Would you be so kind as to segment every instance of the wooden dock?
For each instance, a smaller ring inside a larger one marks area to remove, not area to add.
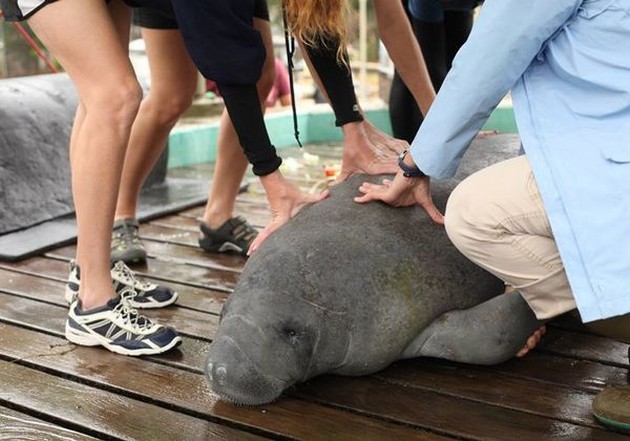
[[[257,407],[238,407],[221,402],[209,389],[203,371],[208,347],[217,329],[220,309],[237,281],[245,261],[241,257],[206,254],[197,247],[198,218],[203,208],[197,207],[142,224],[140,232],[151,258],[146,266],[134,267],[141,276],[174,287],[181,296],[176,306],[147,312],[152,318],[175,327],[184,338],[180,348],[162,356],[137,358],[115,355],[103,349],[74,346],[63,339],[67,305],[64,300],[64,284],[76,246],[66,246],[20,262],[0,262],[0,440],[244,440],[267,439],[310,440],[630,440],[630,436],[605,430],[591,415],[591,400],[603,387],[628,383],[627,345],[588,333],[564,318],[553,322],[539,347],[523,359],[515,359],[494,367],[478,367],[431,359],[417,359],[396,363],[378,374],[356,378],[324,376],[298,386],[273,404]],[[249,192],[239,195],[238,212],[260,227],[269,219],[263,195],[254,180]],[[322,185],[321,164],[339,159],[339,147],[309,149],[320,157],[320,164],[288,174],[304,189]],[[210,167],[172,171],[180,176],[209,176]]]

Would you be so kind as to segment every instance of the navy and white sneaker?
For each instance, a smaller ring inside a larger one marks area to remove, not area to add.
[[[161,308],[172,304],[177,300],[178,296],[177,292],[168,287],[150,283],[137,277],[129,267],[122,261],[115,262],[110,271],[115,292],[134,308],[145,309]],[[66,286],[65,298],[68,303],[72,303],[78,295],[80,283],[80,268],[72,260],[70,272]]]
[[[181,337],[171,328],[154,323],[146,317],[139,315],[137,311],[129,306],[121,297],[117,296],[111,300],[104,306],[85,311],[81,309],[79,299],[74,300],[70,308],[65,330],[65,336],[70,342],[84,346],[96,346],[100,345],[115,353],[132,356],[151,355],[163,353],[178,346],[181,342]]]

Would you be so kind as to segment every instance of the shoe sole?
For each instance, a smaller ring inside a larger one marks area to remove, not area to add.
[[[68,325],[66,321],[65,336],[67,340],[77,345],[91,347],[102,346],[112,352],[122,355],[131,356],[154,355],[161,354],[170,350],[178,346],[182,341],[180,336],[176,336],[168,345],[158,348],[145,348],[134,350],[129,350],[117,345],[110,344],[106,339],[91,335],[87,335],[83,333],[79,333]]]
[[[593,413],[597,420],[603,425],[607,427],[615,430],[622,433],[630,433],[630,424],[614,420],[601,416],[596,413]]]
[[[147,259],[147,253],[139,251],[137,252],[129,252],[128,254],[124,254],[120,256],[112,256],[110,259],[113,264],[118,261],[122,261],[127,264],[137,264],[146,263]]]
[[[235,253],[240,255],[245,256],[246,254],[245,250],[241,247],[237,245],[230,242],[225,242],[219,245],[208,244],[209,241],[203,240],[199,240],[199,247],[208,252],[215,253]]]

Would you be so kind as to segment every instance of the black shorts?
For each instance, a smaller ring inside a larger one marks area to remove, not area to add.
[[[178,25],[173,11],[171,10],[167,12],[149,7],[134,7],[133,14],[133,24],[142,27],[150,29],[161,29],[165,30],[170,29],[178,29]],[[264,20],[269,21],[269,12],[266,0],[256,0],[254,15],[254,17]]]
[[[48,3],[51,3],[56,0],[0,0],[0,7],[4,14],[4,18],[8,21],[21,21],[28,18]]]

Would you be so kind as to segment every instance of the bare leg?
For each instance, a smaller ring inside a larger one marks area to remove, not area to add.
[[[389,53],[400,76],[414,97],[422,113],[426,115],[435,97],[435,91],[431,82],[422,52],[414,34],[401,2],[389,0],[373,0],[376,15],[379,34]]]
[[[219,134],[217,142],[217,156],[212,183],[209,193],[208,200],[202,220],[212,229],[218,228],[233,216],[235,200],[238,194],[240,185],[249,164],[241,146],[233,125],[225,109],[221,117]],[[265,100],[273,84],[275,76],[273,49],[269,22],[255,17],[253,26],[261,33],[266,49],[267,56],[263,68],[263,73],[257,85],[261,106],[264,110]]]
[[[197,79],[197,70],[188,55],[179,30],[162,30],[143,28],[142,33],[145,40],[151,75],[151,87],[149,93],[142,102],[131,132],[128,149],[125,159],[123,172],[116,210],[115,219],[135,218],[140,190],[143,184],[166,145],[169,133],[180,117],[190,106],[196,89]]]
[[[81,0],[67,0],[47,5],[29,20],[32,29],[62,64],[76,85],[80,102],[71,141],[71,162],[73,195],[77,215],[78,235],[77,253],[82,272],[82,279],[79,296],[85,309],[102,305],[115,296],[110,276],[109,243],[124,154],[132,123],[140,101],[140,90],[122,42],[125,38],[118,35],[118,30],[126,27],[128,33],[129,15],[126,7],[116,0],[110,3],[110,12],[104,2],[85,2]]]

